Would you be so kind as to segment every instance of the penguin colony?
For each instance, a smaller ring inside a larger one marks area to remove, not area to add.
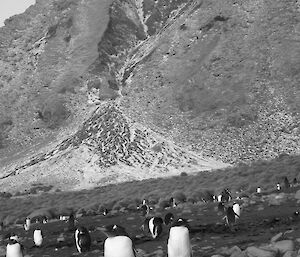
[[[175,219],[173,212],[167,212],[163,219],[158,216],[148,216],[152,209],[144,199],[141,205],[137,207],[144,219],[143,223],[141,227],[144,233],[153,240],[158,239],[162,233],[164,226],[169,228],[167,247],[168,257],[192,257],[192,250],[190,240],[190,229],[187,220],[182,218]],[[112,224],[98,229],[107,237],[104,242],[104,257],[136,257],[136,252],[133,241],[126,231],[125,228],[117,224]],[[221,214],[225,215],[223,219],[231,231],[241,216],[241,210],[240,205],[236,202],[230,203],[232,196],[228,189],[224,189],[218,197],[212,196],[213,201],[218,203],[216,210]],[[76,249],[79,253],[90,252],[92,241],[88,229],[82,226],[76,226],[76,220],[73,214],[69,216],[60,216],[59,219],[67,222],[69,228],[65,231],[73,232]],[[24,249],[17,235],[10,235],[7,245],[6,252],[6,257],[24,257],[23,249]],[[46,217],[37,222],[41,223],[34,229],[33,236],[33,240],[35,247],[42,247],[44,238],[41,225],[48,222],[48,218]],[[23,223],[24,229],[27,233],[32,227],[31,220],[28,216]],[[170,198],[170,208],[176,208],[177,204],[174,198]],[[284,183],[285,188],[293,186],[288,183],[286,177]],[[282,190],[279,182],[275,189]],[[108,213],[108,210],[104,209],[103,214],[105,217]],[[256,193],[261,193],[261,188],[258,186]],[[298,183],[294,178],[293,184]],[[296,211],[294,215],[299,215]]]

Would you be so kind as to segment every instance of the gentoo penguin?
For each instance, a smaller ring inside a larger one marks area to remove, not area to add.
[[[35,229],[33,234],[33,238],[35,245],[35,246],[40,247],[42,245],[43,239],[43,234],[41,229],[40,228],[36,228],[38,229]]]
[[[68,219],[68,230],[70,231],[74,231],[75,229],[75,219],[74,214],[70,214],[69,218]]]
[[[222,219],[225,219],[227,225],[230,227],[235,224],[236,220],[236,218],[239,218],[239,215],[235,213],[232,206],[229,206],[226,211],[226,216]]]
[[[18,236],[14,235],[11,235],[9,239],[9,241],[7,245],[6,252],[6,257],[23,257],[23,247],[19,242]]]
[[[236,220],[239,219],[240,215],[240,205],[238,203],[234,202],[232,208],[233,206],[233,210],[235,214],[235,218]]]
[[[169,233],[168,246],[167,244],[168,253],[168,257],[192,257],[192,251],[190,241],[188,224],[186,220],[179,218],[179,219],[175,221],[170,229]]]
[[[223,190],[221,194],[221,202],[229,202],[232,198],[231,194],[229,190],[229,188],[228,190],[227,188]]]
[[[75,232],[75,241],[77,249],[79,253],[85,252],[90,250],[91,243],[91,239],[90,235],[88,231],[85,227],[81,226],[82,227],[77,228]]]
[[[285,175],[284,180],[284,184],[286,189],[290,188],[290,184],[288,179]]]
[[[219,203],[220,202],[222,201],[222,194],[218,195],[217,199]]]
[[[103,216],[107,216],[108,212],[108,209],[104,208],[103,213],[102,211]]]
[[[281,189],[280,183],[277,183],[276,188],[279,192]]]
[[[170,207],[172,208],[176,208],[177,204],[175,198],[173,197],[171,197],[169,201]]]
[[[145,200],[144,200],[142,205],[137,207],[137,209],[141,211],[141,215],[143,216],[147,216],[149,214],[150,208],[145,202]]]
[[[160,235],[162,231],[163,219],[159,217],[149,217],[147,218],[146,218],[142,227],[143,227],[144,232],[149,233],[150,233],[153,239],[155,239]]]
[[[221,212],[223,214],[225,211],[225,207],[223,202],[219,202],[218,205],[218,212]]]
[[[259,194],[261,194],[261,187],[257,187],[256,193],[257,192]]]
[[[164,218],[164,221],[165,225],[168,225],[172,223],[174,219],[174,215],[170,212],[166,214]]]
[[[108,238],[105,240],[104,245],[104,257],[136,257],[135,250],[131,239],[126,232],[124,228],[119,225],[108,225],[100,229]]]
[[[28,217],[25,219],[24,226],[25,231],[29,231],[31,224],[31,219]]]
[[[297,178],[294,178],[293,181],[293,187],[296,187],[298,184]]]

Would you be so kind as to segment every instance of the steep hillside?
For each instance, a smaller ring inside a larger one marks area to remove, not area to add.
[[[108,0],[104,1],[52,0],[38,0],[25,13],[8,19],[5,27],[0,28],[0,122],[1,186],[14,190],[19,185],[25,187],[37,180],[68,189],[89,187],[119,181],[177,174],[183,171],[196,171],[225,167],[224,163],[249,162],[262,159],[271,159],[283,153],[299,155],[299,58],[299,3],[294,1],[265,0],[247,1],[226,0],[221,2],[212,0]]]
[[[129,116],[144,123],[154,130],[163,132],[166,137],[171,138],[177,143],[208,156],[232,163],[274,158],[282,153],[299,154],[299,96],[300,47],[299,36],[299,3],[292,1],[198,1],[199,5],[192,6],[171,25],[156,37],[156,41],[151,40],[142,44],[143,52],[150,54],[145,58],[129,57],[128,63],[138,63],[137,67],[128,76],[122,92],[124,96],[122,105]]]

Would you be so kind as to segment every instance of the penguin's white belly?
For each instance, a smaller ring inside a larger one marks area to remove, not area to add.
[[[234,205],[233,206],[233,211],[236,212],[234,213],[238,215],[237,217],[235,214],[235,219],[238,219],[240,215],[240,206],[236,204]]]
[[[168,242],[168,257],[191,257],[192,255],[190,242],[189,233],[188,229],[185,227],[172,227],[170,230]]]
[[[151,234],[154,239],[156,235],[155,236],[154,229],[154,222],[153,224],[154,218],[151,218],[149,222],[149,229]]]
[[[34,237],[33,235],[34,239],[34,242],[36,246],[41,246],[43,241],[43,239],[42,235],[41,230],[35,230],[34,233]]]
[[[20,244],[16,244],[10,245],[8,244],[7,246],[6,257],[23,257],[23,256]]]
[[[125,236],[118,236],[116,237],[107,238],[105,241],[104,248],[104,257],[134,257],[134,252],[131,239]]]

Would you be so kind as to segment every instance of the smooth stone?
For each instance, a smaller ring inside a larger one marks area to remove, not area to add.
[[[273,244],[273,246],[279,250],[281,254],[283,254],[287,252],[288,251],[293,251],[295,247],[294,242],[291,240],[281,240],[283,241],[278,241]]]
[[[281,232],[277,234],[271,238],[271,241],[272,243],[278,241],[283,235],[283,233]]]
[[[288,251],[282,256],[285,257],[297,257],[297,252],[295,251]]]
[[[298,200],[300,200],[300,190],[298,190],[295,194],[295,198]]]
[[[252,257],[275,257],[277,253],[273,251],[270,251],[261,249],[254,246],[251,246],[247,248],[245,252],[246,252],[247,256]]]

